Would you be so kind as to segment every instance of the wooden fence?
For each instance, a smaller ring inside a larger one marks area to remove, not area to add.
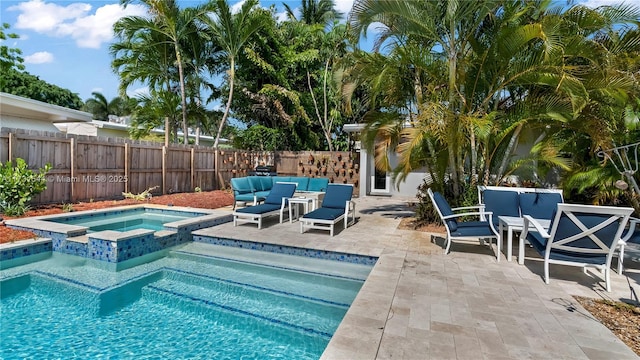
[[[154,187],[153,195],[180,192],[192,192],[197,187],[203,191],[229,189],[230,178],[246,176],[259,165],[274,165],[279,175],[288,176],[328,177],[331,182],[355,184],[357,195],[359,154],[347,152],[261,152],[221,149],[217,151],[210,147],[175,145],[166,147],[159,143],[126,139],[82,136],[36,131],[9,129],[3,128],[0,132],[0,162],[12,161],[17,158],[23,158],[29,165],[30,169],[36,170],[50,163],[53,168],[47,175],[47,189],[33,200],[33,204],[46,203],[68,203],[104,199],[121,199],[123,192],[137,194]]]

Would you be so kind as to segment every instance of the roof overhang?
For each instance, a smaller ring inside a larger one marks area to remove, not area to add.
[[[26,98],[11,94],[0,92],[0,115],[5,115],[34,120],[47,121],[54,123],[87,122],[91,122],[93,115],[90,113],[41,102],[36,100]]]
[[[347,132],[348,133],[355,133],[360,132],[365,128],[365,124],[361,123],[357,123],[359,124],[347,124],[343,125],[343,131]]]

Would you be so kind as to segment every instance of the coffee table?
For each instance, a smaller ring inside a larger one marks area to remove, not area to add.
[[[524,230],[524,218],[520,217],[504,216],[499,216],[499,236],[502,236],[503,230],[507,230],[507,261],[511,261],[512,251],[512,241],[514,232],[520,232]],[[519,238],[518,253],[518,264],[524,264],[524,239],[521,235]],[[545,229],[549,228],[551,221],[542,219],[536,219]]]

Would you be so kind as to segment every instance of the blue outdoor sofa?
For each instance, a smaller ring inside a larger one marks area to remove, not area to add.
[[[234,210],[237,202],[249,202],[255,205],[265,200],[269,194],[274,184],[279,182],[292,183],[296,183],[296,192],[325,192],[329,183],[329,178],[323,178],[296,177],[282,176],[248,176],[240,178],[232,178],[231,182],[234,198]]]

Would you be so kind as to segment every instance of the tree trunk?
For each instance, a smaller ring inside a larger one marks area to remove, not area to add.
[[[169,146],[170,138],[170,134],[171,130],[169,118],[168,116],[165,116],[165,126],[164,124],[165,130],[165,144],[163,144],[167,147]]]
[[[181,95],[182,117],[182,124],[184,144],[188,144],[188,135],[187,116],[186,95],[184,81],[184,76],[182,62],[180,52],[176,44],[176,53],[178,69],[179,73],[180,89]]]
[[[217,149],[219,145],[219,141],[221,136],[222,131],[224,127],[228,117],[232,100],[234,88],[235,64],[235,59],[231,57],[230,61],[229,80],[229,94],[228,99],[223,116],[220,122],[214,144],[213,148]]]
[[[496,184],[498,186],[502,178],[505,170],[511,153],[513,152],[513,148],[517,142],[520,133],[523,127],[522,123],[515,128],[505,151],[502,159],[501,164],[496,174],[497,175]]]

